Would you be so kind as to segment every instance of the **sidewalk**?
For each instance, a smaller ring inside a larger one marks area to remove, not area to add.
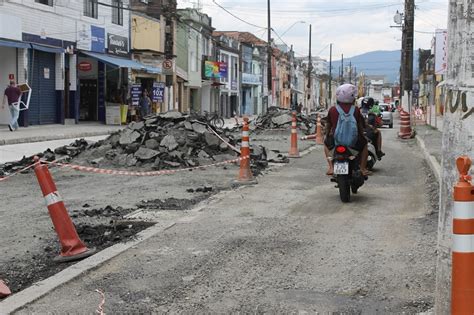
[[[439,182],[441,179],[441,174],[442,152],[442,132],[434,127],[429,125],[418,125],[415,127],[416,131],[416,138],[425,156],[425,158],[430,165]]]
[[[32,126],[24,128],[21,127],[18,131],[10,132],[7,126],[0,126],[0,146],[12,144],[38,142],[63,139],[68,139],[106,135],[110,134],[116,131],[123,129],[125,125],[121,126],[113,125],[105,125],[97,123],[82,123],[75,125],[62,125],[60,124],[50,125]]]

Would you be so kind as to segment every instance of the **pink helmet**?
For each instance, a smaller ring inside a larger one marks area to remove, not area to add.
[[[355,100],[357,96],[358,92],[357,87],[351,84],[344,84],[340,86],[339,86],[336,91],[336,98],[338,102],[343,103],[353,103]]]

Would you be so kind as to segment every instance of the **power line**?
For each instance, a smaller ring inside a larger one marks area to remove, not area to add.
[[[265,29],[266,27],[259,26],[252,23],[248,22],[237,16],[219,4],[214,0],[213,0],[213,4],[214,3],[223,10],[230,15],[239,20],[251,26],[256,27],[260,29]]]

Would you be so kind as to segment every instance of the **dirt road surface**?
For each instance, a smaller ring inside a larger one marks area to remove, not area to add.
[[[104,309],[108,314],[127,313],[291,313],[342,312],[347,314],[402,313],[412,314],[430,309],[433,303],[437,214],[433,210],[429,194],[433,180],[428,174],[422,155],[414,142],[402,142],[396,139],[395,130],[384,130],[386,158],[376,166],[376,172],[349,205],[341,203],[337,191],[325,175],[326,166],[321,147],[301,159],[292,160],[290,164],[276,169],[260,179],[258,185],[243,188],[223,194],[199,212],[179,213],[185,218],[172,227],[125,252],[99,267],[60,287],[17,313],[21,314],[36,313],[95,313],[101,297],[93,290],[102,288],[106,298]],[[121,189],[121,197],[145,193],[149,195],[152,188],[149,181],[144,181],[141,190],[134,181],[123,183],[123,187],[133,186],[125,192]],[[82,183],[73,198],[76,208],[89,196],[90,179],[73,178]],[[107,188],[106,182],[95,192],[97,204],[117,197],[117,189]],[[160,221],[173,220],[173,212],[162,211]],[[71,191],[70,183],[63,183],[61,189]],[[167,189],[160,185],[159,191]]]

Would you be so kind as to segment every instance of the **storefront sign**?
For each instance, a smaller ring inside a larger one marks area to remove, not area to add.
[[[108,33],[108,53],[113,54],[121,56],[128,56],[128,38],[126,37],[121,36]]]
[[[222,78],[227,77],[227,64],[222,62],[219,62],[205,61],[205,69],[204,73],[205,78],[212,79],[218,79]]]
[[[44,68],[44,78],[46,79],[50,79],[50,69],[48,68]]]
[[[78,63],[78,69],[81,71],[87,72],[92,70],[92,64],[89,62],[85,61]]]
[[[153,92],[152,99],[153,97],[153,102],[157,102],[162,103],[164,102],[164,98],[165,84],[164,82],[154,82],[153,85]]]
[[[105,51],[105,29],[103,28],[91,25],[91,51],[96,52],[104,53]]]
[[[262,77],[259,75],[247,73],[242,73],[242,83],[245,84],[254,85],[258,85],[262,83]]]
[[[142,89],[140,84],[133,84],[131,87],[131,91],[130,93],[132,101],[132,105],[137,106],[139,105],[139,101],[141,93],[142,93]]]

